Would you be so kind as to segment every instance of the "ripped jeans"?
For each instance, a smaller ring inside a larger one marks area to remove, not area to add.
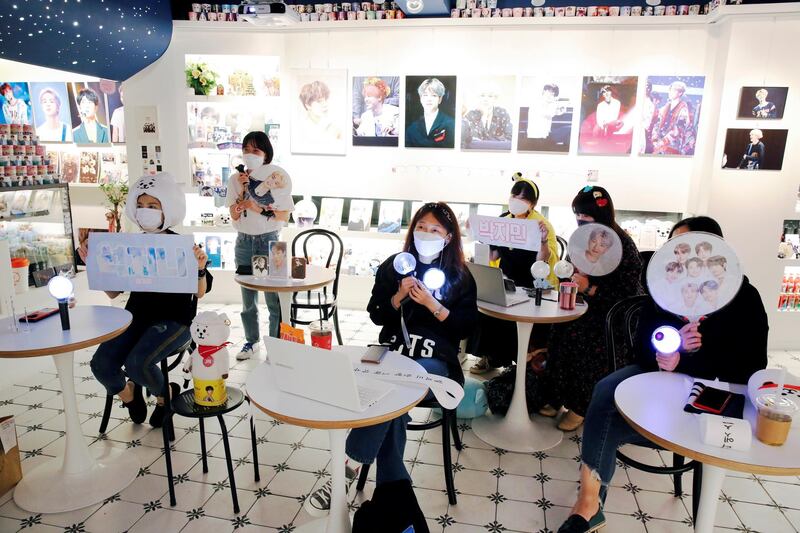
[[[127,330],[117,337],[101,344],[93,355],[90,365],[95,378],[106,388],[108,394],[115,395],[122,391],[126,384],[125,375],[122,371],[123,365],[130,380],[137,384],[148,388],[152,395],[163,396],[165,389],[164,379],[158,364],[190,340],[189,328],[174,321],[164,321],[149,325],[139,325],[134,321]]]
[[[404,479],[412,480],[404,464],[403,458],[406,441],[406,427],[411,418],[408,414],[404,414],[392,420],[375,425],[353,429],[347,437],[346,446],[346,452],[349,457],[362,464],[370,464],[377,459],[376,485]],[[448,376],[447,365],[443,360],[430,358],[419,358],[415,359],[428,373],[437,375]],[[433,394],[429,392],[425,399],[433,398]]]
[[[629,377],[648,372],[639,365],[629,365],[605,377],[596,384],[585,418],[581,449],[581,462],[592,470],[602,483],[601,497],[604,497],[615,471],[616,465],[616,450],[624,444],[645,444],[650,442],[633,429],[618,412],[614,400],[615,391],[618,385]]]

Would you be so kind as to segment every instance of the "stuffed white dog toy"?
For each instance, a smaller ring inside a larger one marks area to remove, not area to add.
[[[183,371],[193,379],[195,403],[204,406],[218,406],[224,404],[227,400],[225,380],[228,376],[229,368],[229,353],[227,347],[230,343],[226,341],[230,334],[230,321],[226,314],[219,314],[209,311],[198,313],[192,322],[190,330],[191,336],[197,346],[183,365]]]

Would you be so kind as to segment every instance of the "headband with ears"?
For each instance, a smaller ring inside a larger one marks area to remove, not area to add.
[[[516,183],[517,182],[524,182],[528,184],[533,188],[535,195],[538,200],[539,196],[539,190],[537,185],[531,180],[523,177],[521,172],[517,172],[512,175],[512,181]]]

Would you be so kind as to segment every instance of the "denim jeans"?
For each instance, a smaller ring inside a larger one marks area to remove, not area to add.
[[[411,418],[407,413],[393,420],[372,426],[353,429],[348,436],[346,443],[346,452],[348,456],[362,464],[370,464],[377,458],[376,485],[403,479],[411,480],[410,476],[404,465],[403,458],[406,439],[406,427]],[[430,358],[415,359],[429,373],[438,375],[447,376],[447,364],[442,360]],[[429,392],[426,400],[434,396]]]
[[[591,401],[585,417],[581,449],[581,462],[598,475],[603,486],[602,496],[613,477],[616,465],[616,450],[624,444],[642,444],[650,442],[634,430],[619,413],[615,405],[614,396],[617,386],[628,378],[648,371],[637,365],[629,365],[605,377],[595,385]]]
[[[108,394],[115,395],[123,390],[126,383],[125,376],[122,371],[123,365],[128,376],[134,383],[148,388],[151,393],[157,396],[163,396],[165,389],[164,379],[158,364],[191,339],[189,328],[174,321],[165,321],[147,326],[138,326],[135,322],[122,334],[101,344],[93,355],[90,365],[95,378],[106,388]]]
[[[278,240],[280,233],[276,231],[259,235],[250,235],[239,233],[235,243],[235,260],[236,266],[252,266],[252,255],[268,255],[270,242]],[[258,292],[241,286],[242,303],[243,307],[241,314],[246,343],[257,343],[260,339],[258,316]],[[271,292],[264,292],[269,316],[269,336],[279,338],[279,326],[281,318],[280,304],[278,294]]]

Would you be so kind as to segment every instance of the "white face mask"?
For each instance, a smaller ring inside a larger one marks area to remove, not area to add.
[[[146,232],[154,232],[160,229],[162,225],[163,214],[161,210],[150,208],[137,208],[135,215],[136,221],[142,230]]]
[[[263,157],[255,154],[244,154],[243,158],[245,165],[248,169],[253,170],[263,165],[264,161]]]
[[[438,234],[421,231],[414,231],[413,235],[415,248],[421,257],[432,257],[437,255],[442,251],[446,244],[445,239]]]
[[[520,198],[510,197],[508,202],[509,212],[513,215],[519,215],[527,212],[531,210],[531,204],[524,200],[518,199]]]

